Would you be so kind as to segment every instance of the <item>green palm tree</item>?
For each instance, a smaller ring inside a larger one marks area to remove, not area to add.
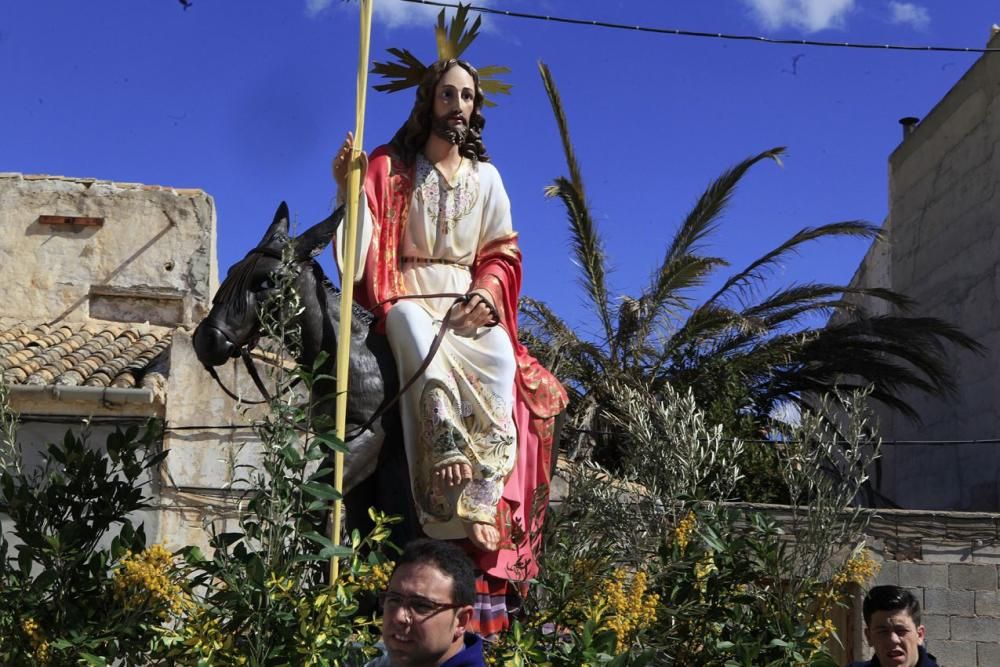
[[[954,392],[954,379],[945,363],[946,344],[981,352],[979,344],[953,326],[935,318],[868,314],[861,304],[872,297],[903,313],[912,305],[908,298],[891,290],[816,283],[790,285],[761,296],[769,269],[805,244],[833,237],[877,238],[878,228],[856,220],[804,229],[727,279],[715,293],[697,304],[690,295],[728,262],[722,258],[699,254],[699,247],[714,231],[741,178],[758,163],[769,159],[780,163],[783,148],[767,150],[728,169],[706,189],[678,229],[650,283],[638,295],[612,296],[607,283],[606,261],[599,233],[588,208],[582,175],[574,153],[560,97],[547,66],[538,65],[552,106],[565,151],[569,175],[557,178],[545,193],[565,204],[570,228],[573,254],[581,272],[580,283],[599,326],[595,338],[583,339],[544,303],[525,297],[521,306],[525,341],[567,385],[570,392],[569,437],[562,440],[570,458],[579,459],[594,456],[607,462],[617,455],[616,437],[602,411],[613,404],[612,387],[624,381],[656,392],[668,383],[681,390],[691,389],[710,419],[725,426],[732,435],[755,437],[766,425],[775,407],[787,402],[802,404],[809,396],[839,389],[872,386],[872,397],[915,419],[918,415],[900,396],[903,389],[915,388],[938,395]],[[835,313],[830,325],[819,325]]]

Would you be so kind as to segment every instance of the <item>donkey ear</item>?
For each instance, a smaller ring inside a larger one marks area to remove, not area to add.
[[[296,256],[300,259],[312,258],[319,254],[332,240],[344,216],[344,207],[342,204],[328,217],[305,231],[295,239]]]
[[[259,246],[265,245],[279,235],[287,237],[289,221],[289,211],[286,202],[282,201],[279,205],[275,213],[273,221],[260,242]]]

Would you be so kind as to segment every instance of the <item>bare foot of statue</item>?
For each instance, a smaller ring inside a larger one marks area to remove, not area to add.
[[[472,480],[473,475],[471,465],[462,461],[441,466],[433,471],[434,482],[442,492],[447,491],[454,491],[460,489]],[[497,551],[499,547],[500,534],[496,527],[491,524],[461,521],[468,539],[478,548],[485,551]]]
[[[496,527],[490,524],[466,522],[463,521],[462,524],[468,538],[476,547],[484,551],[494,552],[498,550],[499,546],[500,535]]]
[[[434,480],[441,490],[447,490],[462,487],[472,479],[472,468],[468,463],[460,462],[454,463],[442,466],[434,471]]]

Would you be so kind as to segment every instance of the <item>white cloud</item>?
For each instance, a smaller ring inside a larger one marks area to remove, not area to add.
[[[854,8],[855,0],[743,0],[764,27],[774,30],[789,26],[809,32],[815,32],[830,28],[842,27],[846,17]]]
[[[374,4],[374,20],[390,28],[411,25],[430,28],[435,24],[437,15],[442,8],[426,5],[402,2],[401,0],[380,0]],[[445,15],[450,17],[450,12]]]
[[[326,10],[333,0],[306,0],[306,14],[310,17],[314,17]]]
[[[379,0],[373,4],[373,22],[392,28],[414,25],[421,27],[431,28],[435,25],[437,16],[442,8],[433,6],[407,2],[400,0]],[[314,17],[325,11],[333,4],[333,0],[306,0],[306,14],[310,17]],[[339,0],[337,4],[356,12],[359,4],[357,1],[346,2]],[[489,23],[488,18],[484,16],[482,30],[487,32]],[[488,6],[492,3],[480,1],[476,5],[483,6]],[[473,11],[470,15],[470,22],[475,20],[477,14]],[[450,9],[446,14],[449,18],[454,13]]]
[[[889,3],[892,23],[909,25],[918,30],[922,30],[928,27],[930,20],[930,15],[928,9],[919,5],[908,2],[899,2],[894,0]]]

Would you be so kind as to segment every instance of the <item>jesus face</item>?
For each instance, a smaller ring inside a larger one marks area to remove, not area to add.
[[[435,87],[433,109],[434,119],[433,126],[435,134],[456,145],[463,143],[475,105],[476,84],[471,74],[460,65],[454,64],[442,75]]]

